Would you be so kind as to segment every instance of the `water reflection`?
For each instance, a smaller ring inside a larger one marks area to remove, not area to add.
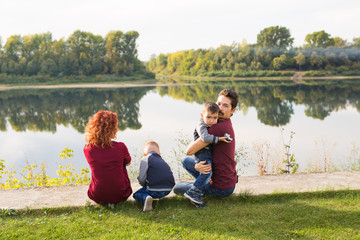
[[[360,113],[360,82],[356,80],[333,80],[329,81],[317,81],[313,82],[309,81],[300,85],[280,81],[266,82],[259,81],[255,82],[225,82],[213,84],[210,83],[196,86],[186,86],[176,87],[158,88],[160,95],[169,95],[177,99],[183,99],[187,101],[201,103],[211,99],[216,99],[219,91],[224,88],[230,88],[235,90],[239,95],[239,107],[245,114],[248,108],[253,107],[256,109],[258,118],[263,124],[273,126],[282,126],[288,124],[294,112],[293,107],[294,104],[305,106],[305,114],[309,117],[322,120],[329,116],[331,112],[340,110],[350,106],[354,107]]]
[[[7,121],[15,131],[43,131],[56,132],[56,127],[59,123],[65,126],[70,125],[80,133],[84,133],[84,128],[90,116],[100,109],[108,110],[118,113],[119,119],[119,130],[132,129],[139,129],[143,126],[139,121],[139,100],[154,87],[138,87],[140,88],[98,89],[67,89],[45,90],[13,90],[0,92],[0,131],[7,131]],[[283,81],[266,82],[262,81],[222,82],[210,82],[189,86],[156,87],[161,96],[167,95],[173,98],[201,104],[206,101],[216,99],[219,91],[224,88],[233,88],[239,95],[239,107],[245,114],[248,108],[252,107],[256,109],[258,118],[263,124],[273,126],[282,126],[288,124],[294,112],[293,108],[294,104],[305,106],[305,113],[308,117],[323,120],[333,112],[352,106],[360,113],[360,82],[355,80],[347,80],[334,81],[310,82],[298,85]]]
[[[143,87],[145,88],[113,89],[84,89],[32,90],[20,90],[4,91],[0,93],[0,127],[1,131],[6,131],[6,121],[8,120],[12,128],[17,131],[24,131],[28,130],[35,131],[43,131],[56,132],[57,123],[66,126],[70,125],[80,133],[84,133],[84,128],[90,116],[91,116],[100,109],[113,111],[117,113],[119,117],[119,122],[118,126],[120,130],[131,129],[140,129],[142,125],[139,121],[139,100],[153,87]]]

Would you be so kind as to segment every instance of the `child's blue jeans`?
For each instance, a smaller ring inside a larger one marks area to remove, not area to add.
[[[196,179],[194,183],[194,186],[198,188],[202,191],[204,191],[206,184],[208,184],[212,175],[212,170],[207,174],[199,173],[195,176],[191,173],[194,177]],[[200,150],[195,154],[195,163],[201,162],[203,161],[207,162],[204,164],[212,164],[212,151],[209,149],[204,148]],[[183,160],[183,167],[186,169],[188,168],[184,165],[185,164]]]
[[[161,191],[157,192],[148,190],[146,187],[143,187],[137,191],[133,194],[133,198],[139,202],[143,205],[144,205],[145,200],[147,196],[151,196],[152,198],[159,199],[164,197],[168,195],[171,191]]]

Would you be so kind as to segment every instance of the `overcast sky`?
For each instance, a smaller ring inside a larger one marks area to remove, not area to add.
[[[0,33],[3,45],[9,36],[17,34],[24,35],[49,32],[53,33],[53,39],[67,38],[76,30],[86,31],[104,36],[111,30],[120,30],[124,32],[132,30],[138,31],[140,35],[138,42],[138,55],[141,60],[148,60],[152,54],[169,53],[181,50],[216,47],[222,44],[229,45],[234,42],[241,42],[244,38],[249,43],[256,43],[257,34],[264,28],[277,25],[287,27],[294,39],[294,46],[301,46],[304,42],[305,36],[316,31],[324,30],[333,37],[338,36],[351,42],[354,37],[360,37],[360,0],[304,0],[300,1],[282,0],[253,0],[249,1],[235,0],[180,0],[176,1],[168,0],[66,0],[58,1],[46,0],[0,0]]]

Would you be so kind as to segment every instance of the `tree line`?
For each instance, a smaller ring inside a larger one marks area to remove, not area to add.
[[[145,72],[145,67],[141,61],[137,58],[137,46],[136,41],[140,35],[135,31],[131,31],[124,33],[121,31],[111,31],[104,37],[88,32],[77,30],[66,39],[62,38],[58,40],[53,40],[51,32],[23,36],[19,35],[11,35],[3,46],[0,37],[0,73],[4,74],[29,76],[38,75],[47,75],[55,77],[69,76],[74,75],[82,75],[87,76],[101,74],[130,75],[137,72],[141,73]]]
[[[328,33],[324,31],[315,32],[307,35],[305,39],[305,44],[301,47],[293,47],[293,39],[288,28],[279,26],[273,26],[263,29],[257,36],[257,42],[254,44],[248,44],[245,39],[240,43],[235,42],[229,46],[225,45],[216,48],[179,51],[174,53],[153,55],[147,64],[147,69],[158,74],[169,75],[194,76],[226,76],[241,77],[251,75],[268,74],[279,75],[281,71],[287,70],[291,71],[302,70],[320,70],[329,71],[333,73],[340,72],[347,72],[349,75],[354,74],[360,74],[360,37],[356,38],[350,43],[340,37],[333,37]]]

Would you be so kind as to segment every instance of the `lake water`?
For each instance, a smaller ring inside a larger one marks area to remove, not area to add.
[[[46,162],[48,175],[55,177],[58,166],[72,163],[77,170],[88,166],[82,150],[84,143],[84,128],[90,116],[100,109],[116,112],[119,118],[119,131],[116,139],[126,144],[133,158],[133,164],[128,168],[135,176],[143,145],[148,140],[152,139],[160,144],[162,155],[170,164],[177,177],[182,177],[183,173],[179,164],[185,150],[181,141],[192,140],[192,133],[199,118],[203,103],[207,101],[216,101],[218,92],[224,88],[232,88],[238,92],[240,101],[238,108],[233,116],[232,121],[236,136],[236,146],[239,150],[238,172],[242,175],[258,175],[256,161],[261,158],[268,162],[268,173],[275,172],[274,168],[283,158],[283,142],[288,145],[291,131],[295,133],[291,141],[290,150],[299,166],[300,171],[315,171],[324,170],[325,165],[329,163],[331,170],[347,168],[350,160],[358,159],[359,154],[351,150],[360,146],[360,82],[355,80],[342,81],[316,81],[298,85],[283,81],[211,82],[189,86],[119,88],[105,89],[90,89],[18,90],[0,91],[0,159],[4,159],[7,170],[12,164],[18,172],[28,164]],[[58,157],[61,150],[66,147],[74,150],[74,157],[63,160]]]

